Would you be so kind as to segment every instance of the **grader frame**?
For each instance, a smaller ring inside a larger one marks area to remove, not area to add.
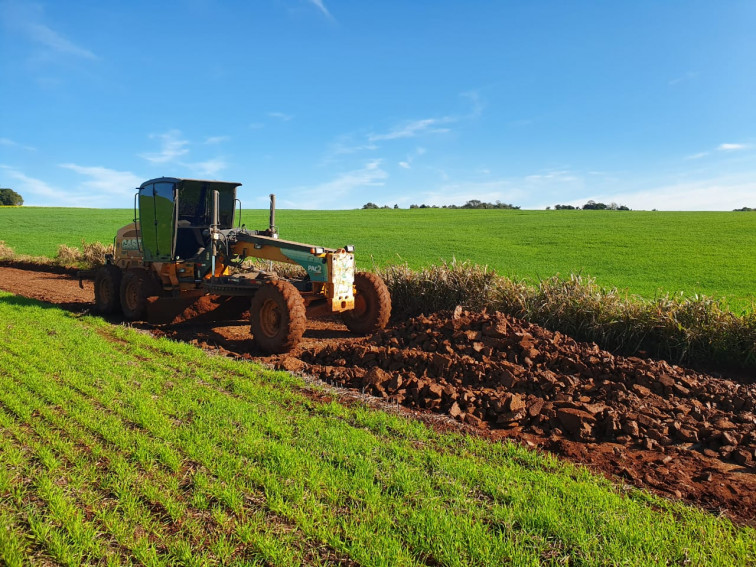
[[[275,222],[275,196],[271,195],[269,226],[263,230],[249,230],[240,223],[241,205],[235,194],[241,183],[164,177],[146,181],[137,190],[134,203],[134,221],[119,230],[114,240],[114,252],[95,273],[95,307],[103,314],[122,313],[127,320],[137,320],[145,317],[151,297],[196,298],[203,295],[250,298],[250,317],[253,340],[261,350],[272,353],[285,352],[295,347],[305,330],[307,311],[325,311],[339,314],[349,330],[359,334],[369,334],[386,326],[390,315],[391,305],[388,290],[379,276],[366,272],[355,273],[354,246],[333,249],[280,239]],[[272,269],[274,263],[295,264],[303,268],[305,276],[285,278]],[[267,267],[244,271],[241,266],[249,258],[261,260]]]

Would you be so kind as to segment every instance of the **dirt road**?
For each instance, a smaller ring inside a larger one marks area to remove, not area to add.
[[[472,313],[459,311],[393,322],[390,328],[368,339],[354,338],[338,320],[310,320],[301,346],[287,355],[269,357],[255,351],[245,313],[231,321],[217,322],[208,317],[172,325],[140,325],[158,336],[165,336],[242,358],[251,359],[348,388],[337,393],[348,403],[358,391],[373,395],[369,403],[400,409],[437,427],[457,429],[495,439],[508,438],[582,464],[621,483],[644,488],[673,499],[679,499],[756,526],[756,386],[746,379],[716,377],[656,361],[622,357],[499,313]],[[82,290],[73,276],[4,266],[0,267],[0,289],[83,313],[91,308],[92,284],[86,281]]]

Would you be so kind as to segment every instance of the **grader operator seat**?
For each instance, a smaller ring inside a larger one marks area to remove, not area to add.
[[[191,225],[189,221],[183,220],[179,220],[177,225],[176,238],[175,259],[190,260],[195,259],[204,252],[209,243],[209,239],[207,234],[203,234],[203,229]]]
[[[236,188],[240,183],[172,178],[163,177],[147,181],[140,186],[138,194],[139,216],[140,225],[143,229],[141,236],[145,261],[162,261],[187,260],[195,258],[202,254],[209,245],[208,231],[211,225],[213,191],[219,191],[219,229],[228,229],[233,228],[236,197]]]

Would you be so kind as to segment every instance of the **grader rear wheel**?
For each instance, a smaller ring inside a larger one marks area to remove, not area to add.
[[[121,307],[125,318],[130,321],[144,319],[146,314],[147,307],[148,287],[147,275],[142,269],[132,269],[125,272],[121,281],[120,292]]]
[[[369,272],[357,272],[354,277],[355,297],[355,306],[353,310],[343,312],[341,316],[343,321],[351,332],[361,335],[368,335],[384,328],[388,323],[391,312],[391,298],[388,289],[380,276]]]
[[[94,286],[95,304],[95,308],[96,312],[106,315],[114,314],[120,311],[120,289],[122,273],[119,268],[111,264],[106,264],[97,269]]]
[[[265,284],[255,293],[250,306],[251,329],[254,341],[261,350],[274,354],[287,352],[298,344],[304,332],[306,325],[305,303],[300,293],[291,283],[281,280],[275,280]]]

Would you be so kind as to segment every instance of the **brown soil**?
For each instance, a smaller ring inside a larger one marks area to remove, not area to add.
[[[203,298],[200,306],[184,307],[182,322],[168,325],[143,324],[151,332],[242,358],[252,359],[286,370],[316,376],[325,382],[373,395],[387,407],[399,407],[439,428],[455,428],[494,439],[507,438],[554,453],[626,484],[646,489],[673,499],[681,499],[715,513],[723,513],[741,523],[756,525],[756,387],[751,376],[726,377],[725,371],[715,376],[648,359],[616,356],[600,348],[499,313],[454,312],[401,321],[370,338],[355,338],[336,320],[309,320],[301,345],[287,355],[265,356],[254,348],[242,302]],[[93,299],[92,283],[85,281],[83,290],[72,275],[0,266],[0,289],[82,311],[90,310]],[[348,390],[341,395],[347,400],[355,398]],[[439,414],[452,418],[447,420],[431,419]]]

